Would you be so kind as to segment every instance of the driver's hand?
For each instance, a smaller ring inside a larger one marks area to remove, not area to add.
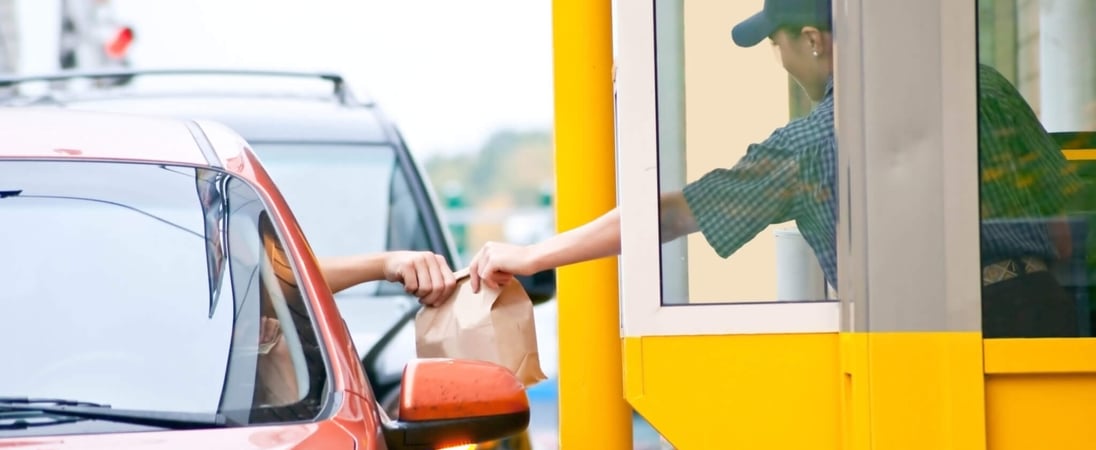
[[[411,251],[397,251],[390,254],[387,258],[384,265],[384,274],[387,281],[403,283],[406,292],[419,298],[420,303],[426,306],[433,306],[439,304],[450,296],[455,291],[457,286],[455,277],[452,270],[448,265],[444,257],[431,252]]]

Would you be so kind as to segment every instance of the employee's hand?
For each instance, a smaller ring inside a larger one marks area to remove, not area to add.
[[[475,255],[469,267],[471,288],[473,292],[479,292],[482,285],[496,289],[512,280],[515,275],[529,275],[533,273],[531,249],[528,247],[496,242],[488,242]]]
[[[388,254],[385,259],[384,266],[384,276],[387,281],[403,283],[406,292],[419,298],[420,303],[426,306],[435,306],[449,297],[456,290],[456,279],[444,257],[430,252],[408,251],[395,251]]]

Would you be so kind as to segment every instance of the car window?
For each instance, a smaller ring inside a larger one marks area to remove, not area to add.
[[[322,402],[326,368],[310,312],[271,219],[256,193],[244,182],[221,173],[166,165],[84,162],[0,161],[0,247],[5,250],[0,262],[0,314],[13,320],[0,329],[0,340],[9,343],[0,350],[0,360],[21,370],[0,370],[0,396],[63,398],[109,404],[116,408],[182,412],[223,412],[236,424],[291,421],[316,417]]]
[[[385,145],[256,143],[255,150],[296,216],[317,256],[331,256],[379,252],[389,250],[431,250],[419,205],[397,159],[394,148]],[[404,293],[402,286],[384,281],[361,284],[344,291],[349,294],[372,295],[400,295]]]
[[[386,250],[402,250],[437,251],[431,248],[418,202],[412,191],[404,172],[394,165],[390,186],[388,198],[390,213],[388,224]],[[380,284],[378,294],[385,295],[405,295],[404,287],[398,283],[386,283]]]

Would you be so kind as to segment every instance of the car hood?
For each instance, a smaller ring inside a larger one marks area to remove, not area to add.
[[[314,424],[175,431],[138,432],[83,435],[70,435],[0,439],[0,449],[24,450],[69,448],[90,449],[189,449],[198,448],[213,449],[222,448],[245,449],[289,449],[309,447],[321,447],[335,449],[355,449],[354,440],[339,426],[330,422]]]

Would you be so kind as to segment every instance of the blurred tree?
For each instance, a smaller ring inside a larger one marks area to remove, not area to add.
[[[466,200],[463,192],[459,185],[453,184],[449,184],[443,188],[444,207],[448,210],[454,210],[463,209],[466,205]],[[449,227],[459,254],[466,255],[468,250],[468,228],[466,223],[450,223]]]
[[[545,187],[554,184],[554,170],[551,137],[549,130],[520,131],[516,130],[502,130],[492,135],[477,153],[434,157],[424,162],[434,187],[460,188],[465,206],[474,209],[491,200],[514,207],[542,207]]]
[[[521,131],[501,130],[492,135],[476,153],[433,157],[423,162],[432,184],[439,191],[437,197],[443,199],[451,233],[457,241],[458,251],[464,260],[468,260],[470,251],[475,251],[487,241],[513,239],[506,233],[510,225],[539,228],[535,231],[542,233],[553,232],[551,212],[554,180],[553,153],[550,130]],[[532,223],[527,219],[531,215],[548,214],[548,220]],[[529,209],[541,211],[531,213]]]

